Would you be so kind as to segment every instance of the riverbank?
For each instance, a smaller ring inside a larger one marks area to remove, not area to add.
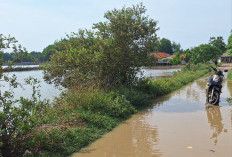
[[[227,76],[227,79],[232,80],[232,70],[230,70]]]
[[[1,71],[5,72],[9,72],[22,71],[29,71],[36,70],[40,70],[44,69],[40,66],[36,67],[19,67],[9,68],[5,68]]]
[[[143,109],[151,104],[152,100],[158,97],[169,93],[182,87],[190,82],[201,77],[209,72],[208,66],[199,66],[189,68],[185,68],[180,72],[175,72],[172,78],[159,79],[155,81],[151,79],[146,79],[140,82],[135,86],[131,88],[119,87],[110,90],[90,89],[84,91],[75,89],[72,89],[55,101],[55,107],[49,109],[45,115],[38,121],[42,124],[34,129],[34,135],[27,140],[27,147],[29,151],[40,156],[67,156],[75,152],[88,145],[99,138],[106,133],[110,131],[128,118],[133,114]]]

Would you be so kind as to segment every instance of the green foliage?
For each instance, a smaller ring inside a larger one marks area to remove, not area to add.
[[[151,104],[151,101],[153,97],[151,95],[144,93],[141,91],[137,90],[134,88],[129,88],[125,87],[121,86],[123,87],[118,87],[112,90],[114,91],[119,95],[124,95],[129,102],[134,106],[137,108],[141,108],[143,107]]]
[[[181,49],[181,47],[180,43],[178,43],[172,42],[172,49],[174,53],[179,52],[183,53],[183,49]]]
[[[117,95],[113,92],[100,90],[94,90],[90,92],[77,92],[73,91],[68,94],[66,100],[68,104],[72,103],[77,106],[84,110],[89,112],[90,111],[93,113],[106,114],[109,116],[119,118],[126,118],[136,111],[135,110],[135,109],[125,97],[121,95]]]
[[[39,122],[37,119],[42,116],[48,105],[48,101],[42,101],[39,99],[40,95],[37,89],[39,86],[35,85],[39,82],[35,79],[30,78],[26,80],[26,83],[32,85],[33,93],[31,99],[26,99],[20,96],[20,99],[14,100],[13,89],[17,88],[20,84],[16,82],[16,77],[9,78],[6,76],[4,76],[4,80],[9,83],[10,90],[4,92],[0,91],[0,122],[1,120],[0,127],[0,153],[3,157],[8,156],[15,156],[24,153],[25,149],[25,144],[28,136],[33,127],[35,127]]]
[[[201,63],[206,63],[210,61],[210,60],[214,60],[218,59],[221,55],[222,54],[220,50],[221,49],[219,49],[215,46],[214,46],[207,44],[203,44],[197,47],[195,47],[189,50],[189,49],[185,51],[186,57],[186,59],[192,63],[196,64]]]
[[[226,49],[226,45],[224,41],[223,42],[223,37],[219,36],[220,37],[211,37],[209,43],[209,44],[217,47],[221,52],[222,55],[224,53]]]
[[[163,52],[165,52],[169,54],[173,54],[173,50],[171,41],[169,39],[163,38],[160,40],[160,44],[158,48],[158,51]]]
[[[66,37],[68,38],[56,43],[56,47],[60,47],[54,53],[51,57],[51,61],[46,65],[45,78],[48,81],[53,82],[56,84],[61,84],[67,87],[71,87],[75,84],[76,86],[80,86],[90,82],[96,80],[98,75],[97,70],[98,69],[97,64],[97,59],[95,53],[97,50],[95,45],[97,40],[94,36],[92,31],[83,30],[79,30],[79,33],[74,33]]]
[[[130,88],[126,86],[115,87],[107,90],[95,88],[84,88],[82,89],[78,88],[70,89],[62,94],[59,98],[56,99],[52,106],[41,112],[36,117],[34,123],[29,123],[30,125],[28,131],[30,136],[29,137],[26,131],[22,136],[23,138],[15,140],[21,141],[20,145],[22,150],[17,153],[23,154],[27,148],[32,155],[43,156],[67,156],[79,150],[83,147],[89,144],[100,137],[105,133],[111,130],[123,121],[128,118],[139,109],[142,109],[151,104],[152,99],[162,95],[167,94],[182,87],[184,85],[200,77],[209,72],[209,65],[198,64],[185,67],[181,72],[176,72],[173,77],[164,79],[159,79],[155,81],[151,79],[142,80]],[[41,111],[40,107],[36,107],[35,113],[39,113],[36,111]],[[33,95],[35,98],[36,89],[38,88],[33,88],[35,91]],[[37,103],[39,101],[34,98]]]
[[[30,56],[28,54],[26,48],[22,47],[20,44],[18,45],[15,44],[18,42],[15,38],[10,36],[10,35],[7,37],[2,34],[0,34],[0,79],[2,75],[2,67],[1,67],[3,63],[4,52],[9,50],[12,51],[11,56],[14,59],[11,61],[7,63],[9,63],[8,66],[12,66],[13,64],[17,62],[21,62],[23,58],[28,57]]]
[[[58,84],[62,84],[68,86],[75,84],[77,85],[89,83],[92,85],[93,82],[105,87],[111,87],[117,85],[133,84],[136,80],[136,75],[140,68],[139,67],[146,65],[149,51],[157,39],[156,33],[157,29],[156,27],[157,22],[144,15],[146,11],[145,7],[142,4],[134,6],[120,9],[116,9],[106,12],[104,16],[107,20],[106,22],[100,22],[94,25],[95,32],[91,31],[81,30],[77,33],[72,34],[65,39],[58,42],[53,46],[60,44],[64,47],[61,49],[55,48],[54,55],[51,56],[51,61],[47,67],[46,78],[49,80]]]
[[[227,79],[232,80],[232,71],[230,71],[227,76]]]
[[[29,139],[28,143],[30,143],[31,147],[38,148],[43,151],[38,152],[32,156],[36,155],[37,156],[42,156],[46,157],[49,156],[59,157],[68,156],[73,153],[80,150],[82,148],[86,146],[97,139],[104,133],[106,133],[101,130],[93,127],[77,127],[73,128],[64,129],[58,128],[54,128],[48,131],[49,130],[44,130],[42,131],[31,139]]]
[[[231,105],[232,105],[232,98],[227,98],[227,102]]]
[[[227,51],[228,55],[232,56],[232,29],[230,35],[228,39],[228,43],[226,49],[227,47]]]
[[[181,71],[174,74],[174,76],[170,78],[160,79],[159,79],[155,81],[149,78],[141,81],[137,86],[137,89],[144,92],[145,93],[151,94],[155,97],[164,95],[169,93],[180,88],[185,85],[204,75],[210,71],[208,67],[208,65],[206,69],[204,67],[200,68],[202,66],[200,65],[190,68],[188,71],[189,67],[187,67]]]

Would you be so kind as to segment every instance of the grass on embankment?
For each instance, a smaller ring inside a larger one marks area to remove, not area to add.
[[[232,70],[230,71],[229,72],[227,76],[227,79],[232,80]]]
[[[58,99],[57,100],[55,106],[50,110],[46,114],[40,121],[45,125],[35,128],[35,135],[28,140],[27,149],[39,156],[67,156],[77,151],[91,143],[102,136],[104,134],[110,131],[133,114],[151,104],[151,100],[159,96],[167,94],[182,87],[190,82],[201,77],[209,72],[208,66],[196,66],[190,71],[186,68],[179,72],[175,73],[173,77],[169,78],[161,79],[155,81],[150,79],[146,79],[140,82],[135,86],[131,88],[122,87],[118,87],[110,90],[90,89],[86,91],[74,90],[69,91]]]

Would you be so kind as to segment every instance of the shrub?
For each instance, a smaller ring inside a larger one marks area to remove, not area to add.
[[[6,156],[16,156],[23,153],[26,149],[26,145],[27,137],[29,136],[31,129],[40,123],[38,119],[43,116],[45,111],[49,105],[47,101],[42,101],[39,99],[40,95],[38,92],[36,84],[39,82],[35,79],[29,78],[26,82],[27,84],[31,84],[33,88],[33,93],[31,99],[26,99],[22,97],[20,99],[16,100],[13,99],[13,91],[6,91],[0,95],[0,119],[1,123],[0,124],[0,154],[5,157]],[[12,90],[20,85],[16,81],[15,75],[11,78],[7,78],[9,77],[4,76],[4,80],[8,82]]]
[[[232,70],[230,71],[229,72],[227,76],[227,79],[232,80]]]

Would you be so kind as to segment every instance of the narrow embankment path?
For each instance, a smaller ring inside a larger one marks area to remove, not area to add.
[[[126,121],[111,132],[105,135],[100,139],[80,151],[79,153],[73,154],[73,157],[151,157],[197,157],[232,157],[232,106],[227,103],[226,98],[232,97],[232,81],[224,80],[223,85],[223,90],[221,96],[220,106],[209,106],[205,104],[205,85],[207,81],[207,77],[203,77],[178,91],[155,100],[154,101],[153,106],[135,115],[130,119]]]

